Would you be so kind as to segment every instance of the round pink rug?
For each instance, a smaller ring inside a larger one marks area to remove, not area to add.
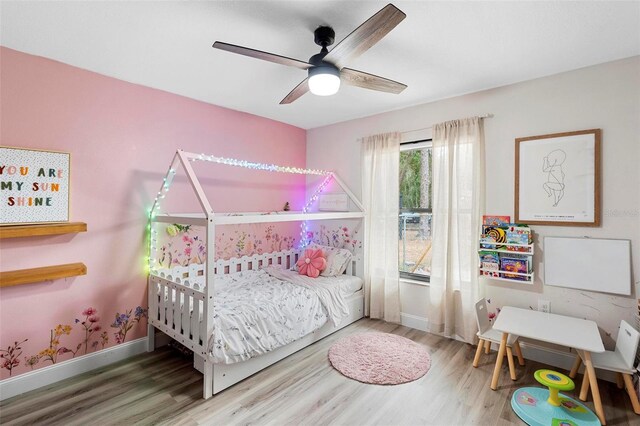
[[[425,348],[409,339],[391,334],[373,332],[344,337],[335,343],[329,350],[329,359],[333,367],[346,376],[361,382],[375,384],[399,384],[413,381],[425,375],[431,366],[431,359]]]

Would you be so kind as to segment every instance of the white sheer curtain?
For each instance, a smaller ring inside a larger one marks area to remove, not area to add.
[[[400,323],[400,315],[398,253],[399,176],[400,133],[388,133],[364,138],[362,146],[362,163],[363,203],[366,210],[365,235],[365,315],[391,322]]]
[[[479,295],[477,260],[477,243],[481,230],[481,215],[484,209],[484,132],[482,118],[476,117],[437,124],[433,128],[433,226],[432,230],[433,246],[428,316],[430,332],[462,340],[472,343],[475,337],[476,327],[474,304]]]

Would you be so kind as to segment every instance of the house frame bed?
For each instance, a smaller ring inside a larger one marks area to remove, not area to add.
[[[287,222],[302,222],[301,238],[306,238],[306,222],[314,220],[351,219],[366,220],[363,205],[334,172],[266,164],[193,153],[177,150],[150,212],[150,236],[148,298],[149,314],[148,351],[155,350],[155,332],[156,328],[194,352],[194,367],[203,373],[203,397],[206,399],[268,366],[363,317],[364,311],[364,288],[346,299],[350,314],[337,327],[329,321],[315,331],[289,344],[262,355],[232,364],[214,363],[208,349],[208,341],[214,330],[213,316],[216,276],[242,271],[259,269],[272,265],[281,265],[286,268],[293,266],[304,248],[224,260],[215,261],[215,225],[224,225]],[[215,213],[191,165],[195,160],[271,172],[325,176],[325,178],[308,199],[303,211],[268,213]],[[206,231],[206,263],[162,269],[155,261],[157,237],[156,225],[161,223],[203,226]],[[161,205],[180,166],[183,170],[198,200],[203,212],[195,213],[170,214],[161,210]],[[309,210],[331,179],[335,181],[348,196],[358,211],[338,212],[313,212]],[[345,273],[363,278],[364,266],[359,257],[355,254]]]

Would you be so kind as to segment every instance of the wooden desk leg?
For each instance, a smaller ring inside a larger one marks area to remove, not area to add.
[[[516,376],[515,365],[513,357],[513,352],[511,348],[507,346],[506,350],[507,352],[507,358],[510,375],[511,379],[515,381],[517,378]]]
[[[576,358],[573,366],[569,374],[569,377],[573,379],[574,378],[575,378],[577,374],[582,363],[582,359],[581,359],[580,355],[576,355]]]
[[[486,343],[490,343],[483,340],[481,338],[478,343],[478,345],[473,362],[473,366],[475,369],[478,365],[480,357],[482,353],[483,345]]]
[[[633,385],[632,378],[630,374],[623,374],[623,379],[629,396],[631,400],[633,409],[635,413],[640,415],[640,403],[637,396],[635,389]]]
[[[583,379],[579,396],[579,398],[582,402],[587,401],[587,399],[589,388],[589,375],[587,370],[585,368]]]
[[[584,363],[587,371],[596,413],[602,424],[602,425],[606,425],[606,422],[603,408],[600,396],[595,370],[591,361],[590,351],[583,351],[584,359]]]
[[[493,375],[491,383],[491,389],[496,391],[503,360],[506,350],[507,343],[508,333],[503,333],[497,357]]]
[[[519,342],[519,341],[516,340],[514,343],[514,347],[518,360],[520,366],[524,366],[525,365],[525,361],[522,352]]]
[[[617,386],[619,389],[623,389],[624,387],[625,386],[623,377],[621,373],[616,373],[616,382]]]

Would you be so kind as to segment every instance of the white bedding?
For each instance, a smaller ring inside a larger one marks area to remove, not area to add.
[[[358,277],[343,275],[336,277],[320,277],[312,279],[292,271],[269,267],[259,271],[248,271],[216,276],[215,281],[214,314],[214,332],[210,339],[208,348],[216,363],[231,363],[243,361],[286,345],[318,329],[330,319],[335,326],[349,314],[345,298],[361,289],[363,281]]]

